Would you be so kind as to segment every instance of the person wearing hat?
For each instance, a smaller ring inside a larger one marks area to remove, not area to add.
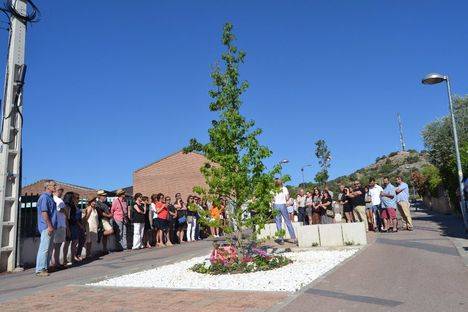
[[[111,225],[110,220],[112,218],[112,214],[107,203],[107,193],[102,190],[97,192],[98,201],[96,203],[96,208],[102,227],[103,231],[102,235],[103,253],[108,255],[107,242],[107,238],[114,233],[114,231]]]
[[[129,223],[129,219],[127,203],[125,199],[126,192],[122,189],[119,189],[116,193],[117,198],[112,202],[111,212],[113,216],[115,226],[116,242],[116,250],[127,250],[127,230]]]

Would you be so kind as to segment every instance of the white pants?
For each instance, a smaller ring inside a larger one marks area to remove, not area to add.
[[[142,241],[144,229],[144,223],[134,223],[133,226],[133,245],[132,249],[138,249],[142,247]]]
[[[193,220],[192,222],[188,222],[187,225],[186,237],[187,241],[195,241],[195,234],[196,224],[196,220],[193,216],[192,220]]]

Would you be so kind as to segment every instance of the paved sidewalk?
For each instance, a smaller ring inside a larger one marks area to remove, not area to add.
[[[321,280],[311,285],[288,304],[272,309],[286,311],[362,311],[468,311],[468,268],[464,264],[465,253],[460,256],[452,241],[453,238],[460,244],[465,244],[458,251],[468,253],[468,240],[462,229],[462,221],[454,217],[422,212],[413,212],[415,227],[414,232],[402,231],[395,233],[383,233],[371,234],[371,239],[375,236],[375,242],[367,247],[362,253],[347,262]]]
[[[191,258],[195,256],[207,255],[210,251],[212,246],[212,241],[200,241],[192,243],[179,245],[168,248],[157,248],[112,253],[92,262],[53,273],[47,278],[36,277],[33,268],[20,273],[4,274],[0,275],[0,304],[6,300],[10,300],[39,291],[46,291],[58,289],[70,284],[79,285],[102,279],[106,277],[122,275],[122,274],[135,272],[150,268]]]
[[[463,264],[468,255],[468,240],[462,229],[462,222],[454,217],[420,212],[415,212],[415,232],[369,233],[370,244],[361,252],[324,277],[297,293],[187,290],[89,287],[84,284],[107,277],[138,271],[209,253],[212,242],[203,241],[170,248],[145,250],[110,254],[99,260],[53,274],[48,278],[36,278],[32,270],[0,276],[0,311],[163,311],[167,312],[176,311],[224,311],[360,311],[468,311],[468,267]]]

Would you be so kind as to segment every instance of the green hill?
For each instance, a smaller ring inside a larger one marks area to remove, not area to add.
[[[355,180],[359,180],[362,185],[367,185],[371,177],[375,178],[379,183],[384,176],[389,176],[394,182],[394,178],[399,175],[403,177],[404,181],[410,182],[410,175],[412,171],[421,169],[425,165],[429,164],[426,153],[413,150],[407,151],[393,152],[388,155],[381,156],[376,159],[375,163],[355,171],[349,175],[341,176],[332,180],[327,183],[330,189],[336,192],[340,183],[348,185]],[[302,183],[298,186],[289,186],[291,192],[295,194],[298,187],[300,187],[309,190],[316,186],[320,186],[315,183]]]

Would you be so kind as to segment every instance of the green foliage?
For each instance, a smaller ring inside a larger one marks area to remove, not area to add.
[[[287,232],[283,229],[279,229],[281,230],[277,230],[275,233],[275,237],[281,238],[285,237],[286,233]]]
[[[438,191],[439,185],[440,187],[442,183],[442,179],[439,172],[438,168],[433,165],[426,165],[421,168],[421,173],[424,177],[427,189],[431,194],[434,197],[438,195]]]
[[[315,142],[316,148],[315,154],[318,159],[321,169],[316,175],[315,177],[315,181],[320,184],[324,184],[328,179],[329,178],[328,171],[329,166],[330,168],[331,154],[324,139],[321,139]]]
[[[427,125],[424,129],[422,133],[426,150],[430,161],[439,171],[442,183],[447,190],[454,207],[458,207],[456,195],[458,187],[458,178],[456,166],[451,120],[450,115],[446,116]],[[462,166],[466,175],[468,168],[468,157],[466,156],[468,144],[468,96],[463,97],[454,97],[454,112],[459,140],[459,144],[462,161]]]
[[[257,255],[251,258],[247,261],[240,261],[240,260],[228,265],[218,264],[210,264],[200,263],[193,266],[191,270],[198,273],[216,275],[229,273],[230,274],[247,273],[261,271],[265,271],[274,269],[282,267],[293,262],[291,260],[283,256],[276,256],[264,257]]]
[[[263,131],[254,128],[254,121],[248,121],[240,112],[242,102],[241,97],[248,87],[248,82],[239,80],[239,65],[244,63],[245,53],[239,50],[233,43],[235,38],[232,32],[232,25],[228,22],[224,27],[222,42],[226,49],[222,54],[223,67],[216,65],[211,75],[215,87],[209,93],[212,100],[208,108],[217,115],[208,132],[210,141],[204,145],[195,139],[191,140],[189,146],[184,149],[185,152],[198,151],[205,155],[209,161],[200,169],[205,178],[207,188],[197,187],[193,190],[207,200],[226,199],[228,203],[227,212],[228,223],[223,230],[227,233],[235,233],[238,250],[242,252],[243,242],[242,231],[246,228],[263,228],[265,223],[271,218],[270,204],[275,190],[274,176],[280,172],[280,165],[275,166],[271,171],[267,172],[263,160],[273,155],[270,149],[260,144],[257,138]]]

